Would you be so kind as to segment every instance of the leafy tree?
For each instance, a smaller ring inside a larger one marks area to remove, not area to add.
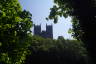
[[[83,41],[84,42],[87,49],[91,58],[92,58],[92,62],[93,60],[95,64],[96,62],[96,48],[95,50],[96,46],[95,48],[96,42],[95,44],[96,40],[96,32],[94,28],[95,26],[96,28],[96,24],[95,20],[96,22],[96,16],[95,18],[96,14],[96,11],[95,13],[96,9],[96,1],[94,0],[54,0],[55,5],[54,5],[52,9],[51,7],[51,13],[50,11],[49,19],[54,19],[55,24],[58,20],[58,16],[62,16],[66,18],[66,17],[71,16],[73,25],[73,27],[72,31],[75,31],[71,33],[73,34],[73,36],[79,40]]]
[[[28,55],[26,61],[25,60],[26,64],[32,63],[33,64],[39,63],[42,64],[71,64],[69,63],[74,64],[89,64],[89,61],[88,63],[89,59],[88,58],[86,49],[83,47],[83,43],[75,40],[65,40],[64,38],[60,38],[57,40],[47,39],[37,36],[33,36],[31,42],[32,40],[31,45],[29,48],[31,51],[31,55]]]
[[[22,11],[22,9],[18,1],[19,0],[0,0],[0,62],[4,64],[19,64],[23,63],[26,58],[25,58],[28,53],[29,53],[28,46],[29,46],[28,42],[30,37],[29,35],[31,35],[30,30],[30,29],[32,26],[31,16],[32,16],[30,12],[26,11],[27,10]]]

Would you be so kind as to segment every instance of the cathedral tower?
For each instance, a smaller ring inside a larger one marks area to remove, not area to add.
[[[50,38],[53,38],[53,26],[51,25],[47,25],[46,23],[46,34],[47,32],[46,36]]]
[[[36,35],[46,38],[52,38],[53,40],[53,26],[51,25],[47,25],[46,23],[46,31],[42,31],[41,33],[41,25],[34,25],[34,35]]]
[[[34,23],[34,35],[39,35],[40,37],[41,31],[41,25],[35,25]]]

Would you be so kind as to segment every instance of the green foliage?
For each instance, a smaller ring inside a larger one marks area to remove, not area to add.
[[[58,16],[62,17],[62,16],[66,18],[69,16],[72,18],[72,21],[71,22],[72,22],[72,26],[74,27],[71,29],[71,31],[70,31],[72,33],[72,35],[75,38],[79,40],[82,40],[80,39],[82,36],[83,35],[83,30],[82,30],[82,27],[80,25],[79,21],[80,21],[79,18],[78,14],[80,15],[80,14],[82,14],[82,13],[78,13],[79,12],[78,10],[79,10],[79,4],[83,5],[86,1],[81,1],[79,2],[79,1],[75,1],[75,0],[54,0],[54,2],[55,4],[54,5],[53,8],[52,7],[48,18],[47,19],[53,19],[54,20],[54,23],[57,23],[58,22]],[[84,2],[84,3],[81,3],[81,2]],[[80,9],[82,8],[80,7]],[[78,13],[78,14],[77,14]]]
[[[49,64],[64,64],[64,63],[68,64],[72,63],[73,64],[78,64],[76,63],[83,64],[88,64],[87,62],[89,61],[88,58],[86,49],[83,47],[83,43],[75,40],[66,40],[63,38],[62,37],[57,40],[48,39],[47,37],[47,39],[37,36],[33,36],[32,38],[32,42],[30,47],[29,48],[31,51],[32,52],[31,55],[27,56],[26,63],[26,64],[30,63],[34,64],[38,63],[47,64],[51,63]]]
[[[28,51],[29,42],[27,42],[31,40],[29,40],[30,38],[31,33],[30,30],[31,32],[30,28],[32,27],[31,15],[32,16],[30,12],[26,11],[27,10],[22,11],[21,7],[18,1],[19,0],[1,0],[0,3],[0,63],[7,64],[21,64],[25,62],[23,61],[27,58],[25,58],[27,54],[28,56],[29,52],[29,49]]]
[[[83,42],[85,45],[89,53],[90,57],[94,63],[95,64],[96,64],[96,49],[95,49],[96,47],[93,45],[96,45],[95,41],[96,43],[96,32],[94,28],[95,26],[96,28],[96,21],[95,23],[96,19],[96,1],[94,0],[54,0],[54,1],[56,8],[55,13],[54,10],[50,10],[52,11],[49,13],[54,12],[54,13],[49,15],[49,20],[52,15],[52,19],[56,20],[55,19],[55,15],[56,17],[61,16],[62,16],[63,13],[65,18],[66,17],[70,16],[72,19],[73,28],[71,30],[73,37],[74,37],[79,40]],[[54,7],[51,9],[55,9]],[[61,14],[56,14],[59,13]]]

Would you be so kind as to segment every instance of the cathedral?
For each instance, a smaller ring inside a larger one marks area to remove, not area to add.
[[[51,25],[47,25],[46,23],[46,31],[42,30],[44,31],[41,30],[41,25],[34,25],[34,35],[36,35],[46,38],[52,38],[53,40],[53,26]]]

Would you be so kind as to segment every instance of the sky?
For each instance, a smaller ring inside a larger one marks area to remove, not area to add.
[[[46,30],[46,23],[49,25],[51,25],[52,23],[53,27],[53,36],[55,40],[56,38],[57,40],[58,36],[62,36],[66,39],[73,39],[71,35],[71,34],[68,33],[69,28],[72,28],[71,19],[70,17],[66,18],[66,19],[63,17],[59,18],[58,23],[56,24],[53,23],[53,20],[50,20],[48,21],[44,18],[48,17],[48,16],[50,12],[50,8],[52,8],[53,4],[54,6],[53,0],[19,0],[19,1],[21,5],[23,10],[26,9],[24,10],[30,11],[31,14],[32,12],[32,18],[33,24],[40,25],[41,23],[41,26],[42,30]]]

